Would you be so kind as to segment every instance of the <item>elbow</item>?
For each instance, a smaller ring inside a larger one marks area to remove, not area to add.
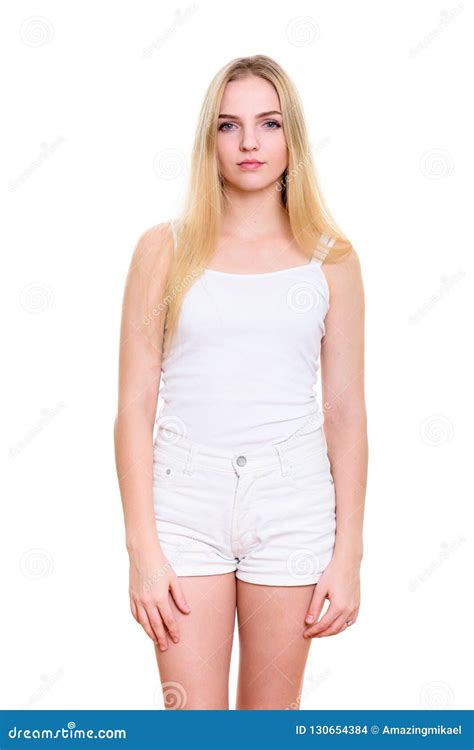
[[[329,429],[333,427],[336,429],[354,427],[362,431],[367,432],[367,411],[364,403],[360,404],[354,404],[333,408],[325,408],[324,415],[325,424]]]

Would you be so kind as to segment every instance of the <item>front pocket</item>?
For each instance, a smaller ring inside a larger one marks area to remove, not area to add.
[[[330,468],[329,460],[326,456],[324,460],[311,461],[301,464],[292,466],[290,472],[291,479],[295,488],[303,490],[317,490],[328,486],[333,487],[334,483]]]

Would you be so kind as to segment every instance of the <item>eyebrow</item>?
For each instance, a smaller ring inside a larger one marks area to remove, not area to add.
[[[280,115],[281,117],[281,112],[277,111],[273,110],[275,111],[270,111],[261,113],[257,115],[256,116],[256,120],[257,119],[271,115]],[[237,115],[227,114],[219,114],[217,119],[226,118],[238,120],[240,119]]]

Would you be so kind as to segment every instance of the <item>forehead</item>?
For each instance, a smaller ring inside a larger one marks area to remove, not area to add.
[[[253,115],[261,112],[273,110],[280,110],[280,104],[278,95],[272,83],[258,76],[253,75],[233,81],[229,81],[226,85],[222,98],[219,113],[228,113],[240,116]]]

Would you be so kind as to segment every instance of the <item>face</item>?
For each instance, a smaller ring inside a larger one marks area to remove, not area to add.
[[[243,79],[228,82],[225,88],[219,112],[217,140],[217,154],[219,170],[225,182],[236,188],[253,191],[262,189],[279,180],[288,164],[288,152],[283,127],[279,98],[275,89],[271,83],[260,77],[252,75]],[[258,161],[259,165],[244,165],[244,161]]]

